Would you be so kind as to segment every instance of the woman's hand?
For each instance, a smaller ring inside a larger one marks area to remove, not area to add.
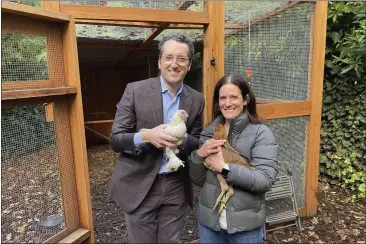
[[[224,145],[225,140],[221,140],[209,139],[204,142],[204,143],[197,151],[198,156],[205,158],[210,155],[214,153],[216,153],[220,151],[222,145]]]
[[[212,170],[212,171],[217,172],[221,172],[223,168],[225,165],[225,163],[221,148],[220,146],[217,153],[209,155],[206,159],[205,162],[205,166]]]

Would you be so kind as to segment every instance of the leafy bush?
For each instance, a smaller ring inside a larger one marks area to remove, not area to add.
[[[366,193],[366,150],[365,146],[366,138],[366,80],[365,76],[366,56],[366,2],[330,2],[328,12],[327,39],[323,101],[323,108],[321,138],[320,163],[320,179],[352,189],[355,193],[354,197],[364,198]]]

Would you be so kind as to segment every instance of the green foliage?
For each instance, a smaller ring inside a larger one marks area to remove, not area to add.
[[[327,40],[325,67],[325,73],[323,99],[323,108],[321,138],[320,173],[321,179],[336,184],[352,189],[355,193],[355,197],[364,198],[366,195],[366,150],[365,146],[366,138],[366,80],[365,76],[366,56],[366,2],[330,2],[328,11]]]
[[[7,81],[34,80],[44,80],[48,79],[47,55],[46,48],[46,38],[39,36],[29,36],[18,34],[2,34],[1,39],[1,44],[2,48],[1,50],[2,58],[1,62],[2,70],[1,76],[2,82]]]
[[[1,144],[1,160],[3,161],[26,154],[36,152],[45,147],[48,147],[55,144],[55,126],[53,122],[47,122],[45,118],[45,110],[44,105],[38,105],[34,106],[22,106],[6,109],[2,109],[1,123],[2,127]]]

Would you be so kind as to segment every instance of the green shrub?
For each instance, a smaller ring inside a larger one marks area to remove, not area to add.
[[[323,102],[320,160],[320,179],[352,189],[355,193],[354,197],[364,198],[366,193],[366,150],[365,146],[366,138],[366,80],[365,76],[366,66],[366,2],[330,2],[328,12],[327,36]]]

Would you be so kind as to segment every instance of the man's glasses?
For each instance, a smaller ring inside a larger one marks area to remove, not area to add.
[[[161,58],[166,64],[168,64],[172,63],[174,59],[176,59],[176,63],[180,65],[184,65],[188,63],[190,59],[189,57],[183,56],[177,56],[177,57],[170,55],[162,55]]]

